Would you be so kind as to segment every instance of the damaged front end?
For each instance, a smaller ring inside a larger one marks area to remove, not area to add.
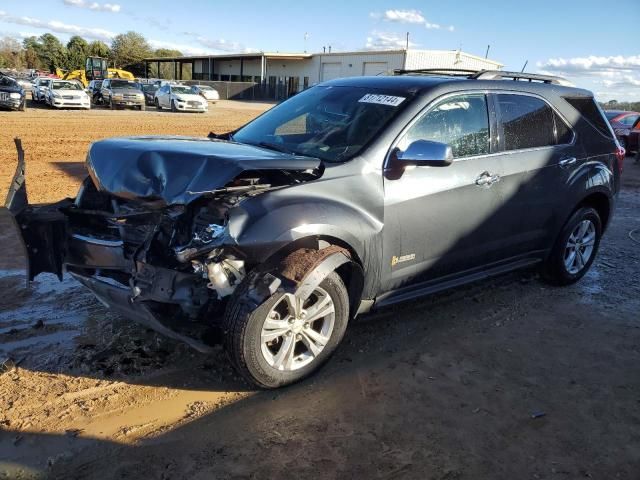
[[[209,352],[210,348],[202,339],[212,334],[227,299],[255,264],[237,246],[236,240],[229,230],[230,213],[246,198],[318,177],[319,162],[307,160],[292,167],[277,153],[261,152],[263,163],[250,157],[253,152],[241,151],[236,156],[228,155],[229,143],[213,140],[209,149],[202,143],[184,153],[169,139],[154,144],[152,139],[130,139],[125,150],[119,140],[100,142],[93,145],[87,160],[90,176],[84,181],[76,198],[40,206],[29,205],[26,192],[24,154],[20,141],[16,139],[18,166],[5,204],[14,218],[25,246],[28,262],[28,280],[33,280],[39,273],[50,272],[61,278],[64,270],[92,291],[101,302],[129,318],[170,337],[186,342],[199,351]]]

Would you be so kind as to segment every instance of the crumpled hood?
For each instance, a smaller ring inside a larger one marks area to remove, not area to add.
[[[320,166],[320,160],[312,158],[295,156],[248,145],[213,139],[204,138],[152,136],[115,138],[96,142],[91,146],[87,160],[87,166],[94,183],[98,189],[126,199],[159,200],[168,205],[189,203],[204,193],[223,187],[243,172],[249,170],[281,170],[300,171],[316,169]]]

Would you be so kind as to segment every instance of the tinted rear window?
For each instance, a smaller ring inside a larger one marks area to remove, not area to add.
[[[589,97],[564,97],[566,101],[580,113],[584,119],[603,135],[608,138],[612,138],[612,134],[608,123],[605,119],[600,109],[593,98]]]
[[[501,117],[504,138],[505,150],[512,150],[550,146],[556,144],[555,136],[554,111],[543,100],[530,96],[506,94],[498,94],[497,96]]]

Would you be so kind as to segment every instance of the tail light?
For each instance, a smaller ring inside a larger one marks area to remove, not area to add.
[[[619,174],[622,174],[623,169],[623,165],[626,153],[626,150],[622,147],[618,145],[617,144],[615,155],[616,155],[617,163]]]

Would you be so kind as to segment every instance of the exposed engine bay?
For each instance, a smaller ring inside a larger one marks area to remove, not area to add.
[[[226,301],[255,265],[255,261],[247,257],[229,231],[230,217],[234,209],[247,199],[267,192],[315,179],[322,175],[319,168],[290,170],[270,164],[266,169],[244,170],[222,186],[203,191],[179,190],[172,187],[174,198],[189,199],[187,203],[169,203],[168,188],[158,187],[161,168],[151,170],[139,160],[136,169],[120,170],[122,190],[114,192],[106,190],[100,174],[101,165],[89,157],[87,161],[91,176],[85,179],[76,198],[42,206],[28,206],[24,177],[24,153],[17,139],[19,159],[17,172],[6,203],[20,228],[29,258],[29,280],[42,272],[52,272],[61,277],[64,269],[93,291],[99,299],[112,308],[121,308],[130,317],[134,306],[142,318],[136,319],[159,331],[164,327],[156,323],[158,318],[166,319],[170,328],[176,330],[197,324],[213,325]],[[149,184],[161,194],[151,194],[146,197],[136,197],[129,192]],[[236,164],[229,172],[219,168],[215,180],[219,182],[226,173],[235,172],[240,168]],[[182,177],[191,173],[191,167],[187,166]],[[310,166],[307,160],[300,167]],[[109,179],[112,185],[114,181],[111,173]]]

